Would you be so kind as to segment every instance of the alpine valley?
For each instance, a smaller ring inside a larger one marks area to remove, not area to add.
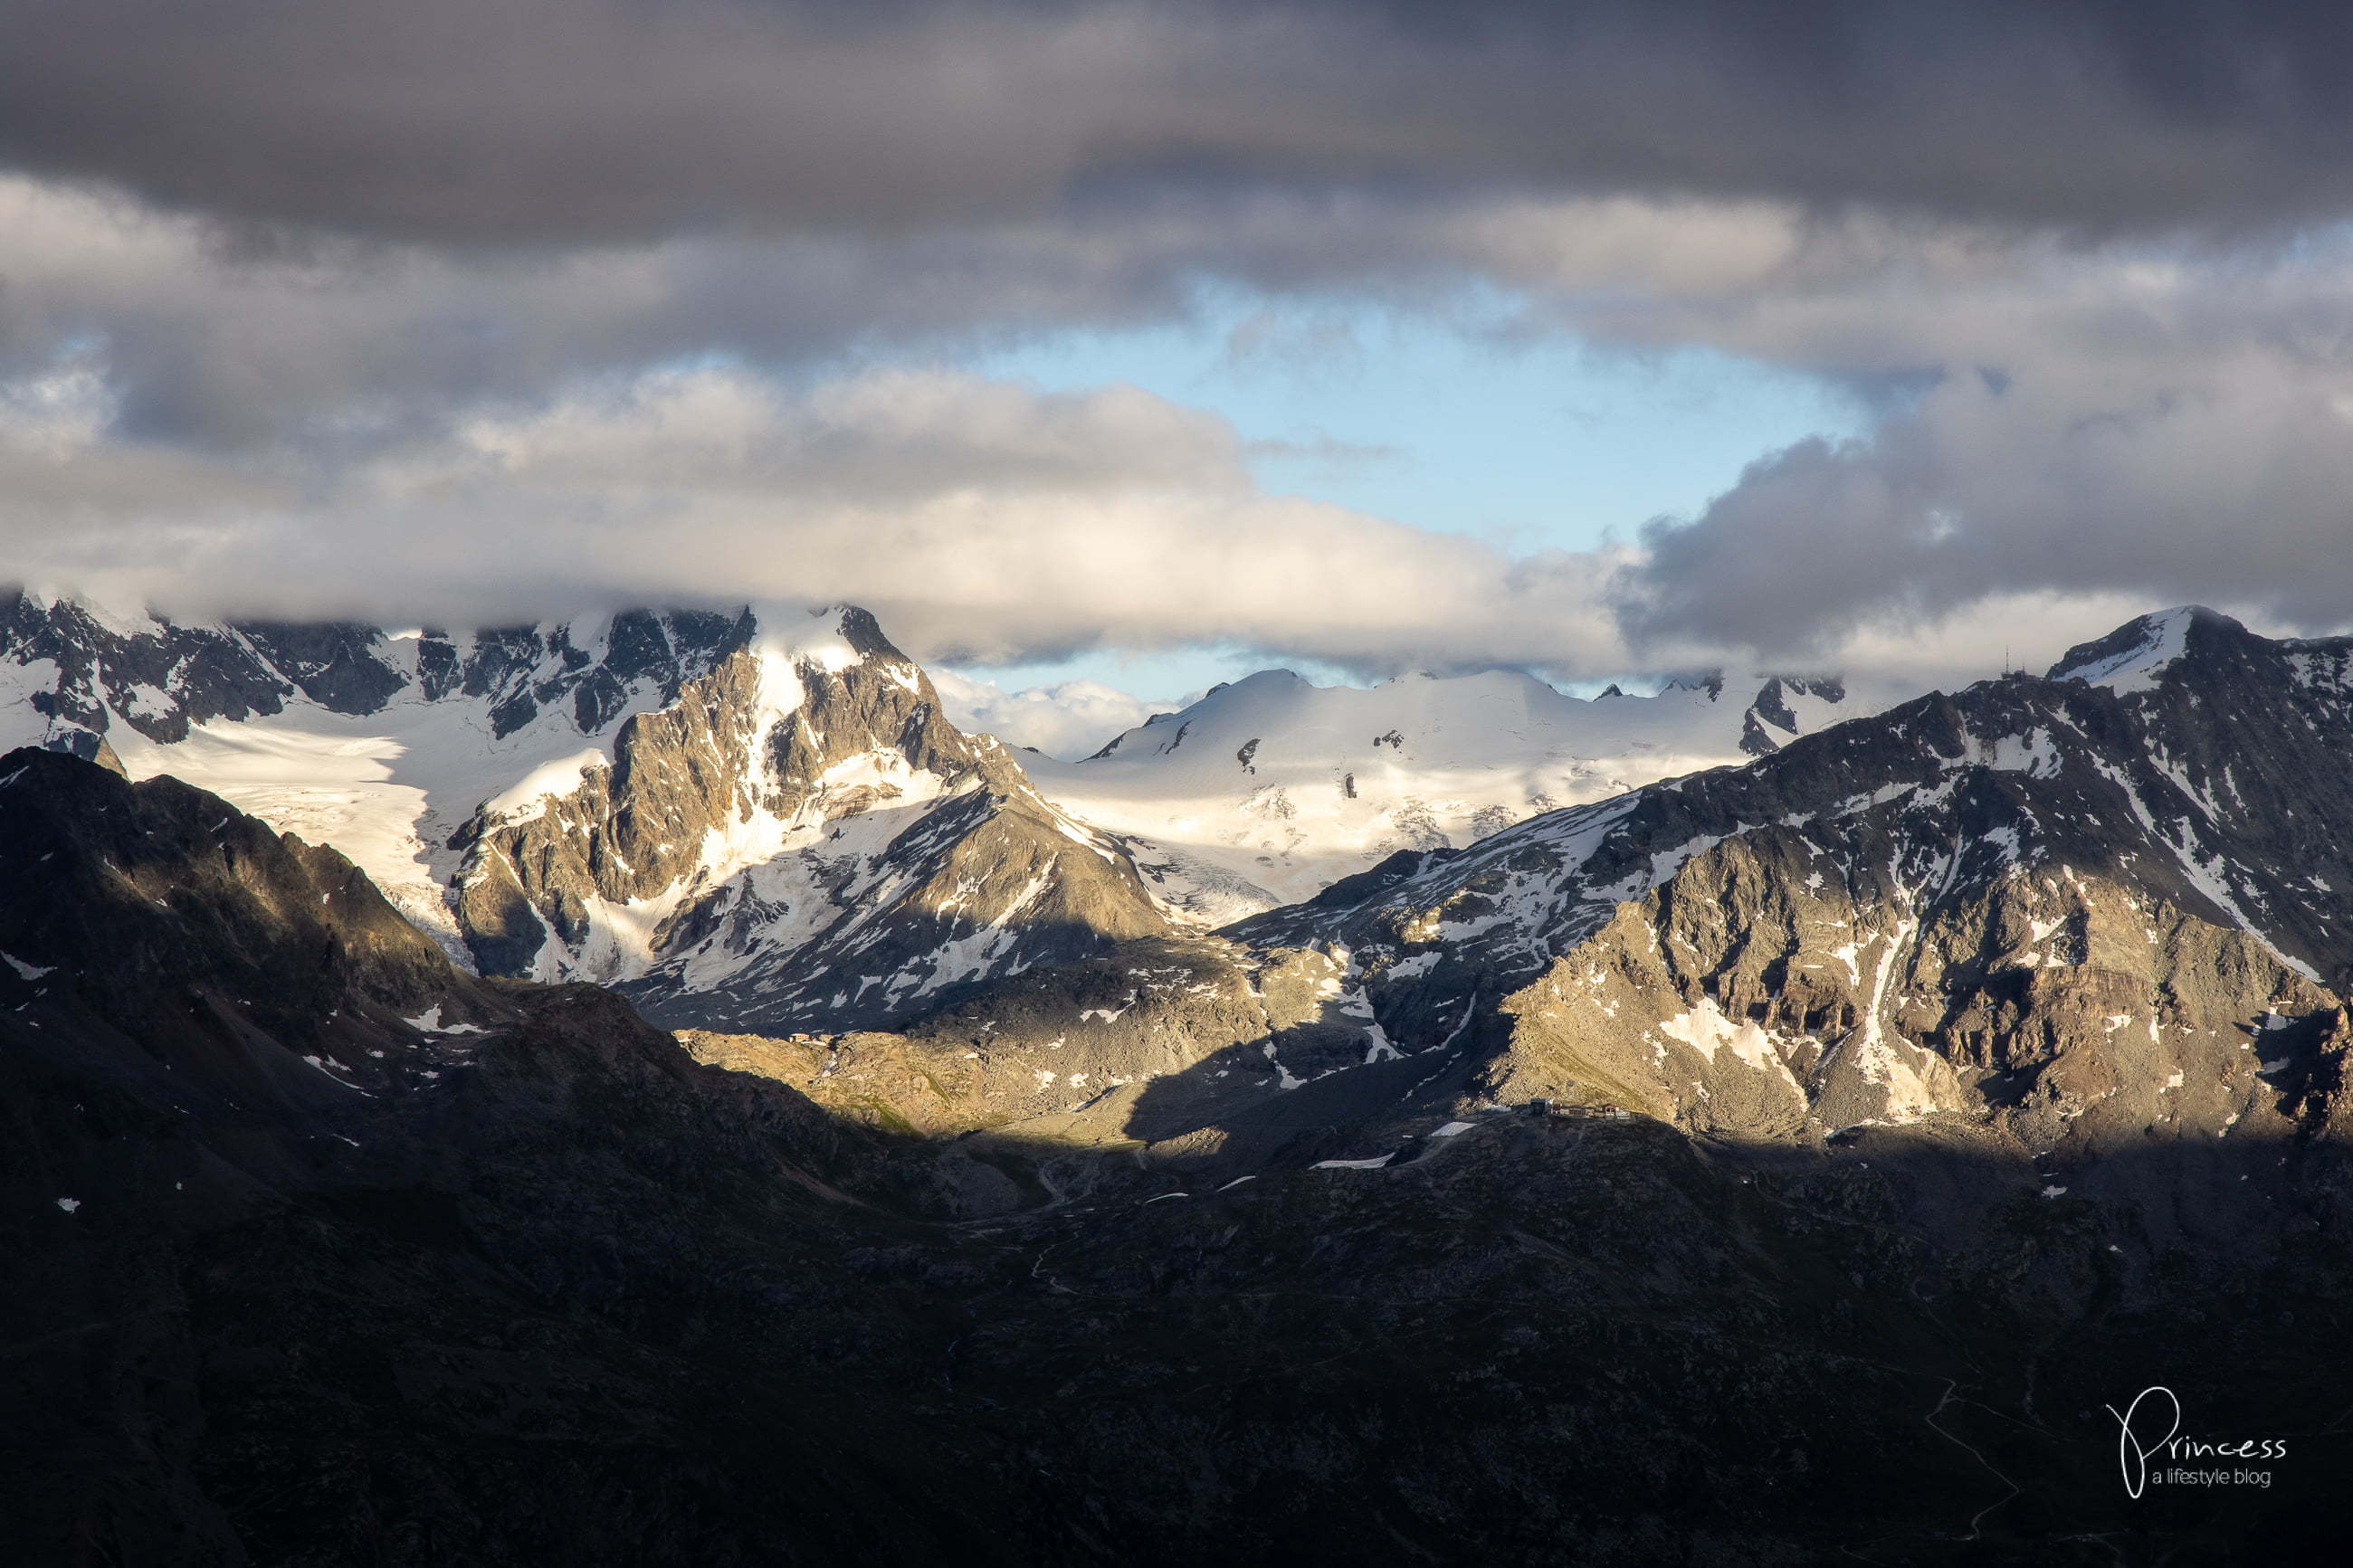
[[[2353,640],[2274,641],[2198,608],[2140,617],[2052,668],[1902,700],[1863,674],[1708,673],[1584,700],[1504,671],[1333,689],[1269,670],[1061,763],[955,728],[927,676],[860,609],[672,610],[480,631],[169,622],[20,592],[0,609],[0,1145],[5,1561],[90,1563],[2105,1563],[2319,1560],[2353,1406]],[[2185,1436],[2284,1442],[2260,1485],[2126,1489],[2114,1413],[2152,1385],[2176,1397]]]

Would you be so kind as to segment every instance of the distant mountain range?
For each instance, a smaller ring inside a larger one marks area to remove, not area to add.
[[[169,772],[351,857],[419,924],[480,973],[619,984],[658,1018],[745,1027],[853,1026],[910,1016],[955,988],[1142,935],[1220,924],[1315,892],[1400,850],[1465,845],[1522,817],[1773,748],[1858,707],[1839,681],[1771,679],[1729,692],[1720,676],[1678,679],[1655,697],[1568,698],[1524,675],[1403,679],[1371,690],[1315,688],[1282,670],[1257,675],[1111,742],[1095,759],[1067,766],[956,731],[926,678],[862,611],[629,612],[592,620],[453,634],[339,625],[177,625],[17,594],[0,606],[0,741],[104,746],[136,778]]]

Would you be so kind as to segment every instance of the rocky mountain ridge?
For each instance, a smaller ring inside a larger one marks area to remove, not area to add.
[[[909,1015],[944,991],[1162,931],[1166,921],[1118,842],[1083,826],[1039,798],[1003,747],[948,725],[927,678],[859,610],[824,616],[815,637],[763,632],[665,708],[623,723],[610,768],[587,766],[573,786],[520,805],[493,802],[457,838],[469,854],[457,877],[459,914],[487,969],[617,981],[652,1017],[676,1023],[723,1018],[741,1027],[843,1026]]]
[[[2209,611],[2148,617],[2071,655],[2042,679],[2015,676],[1851,722],[1748,765],[1671,782],[1510,830],[1351,905],[1280,911],[1236,930],[1253,943],[1310,943],[1350,953],[1388,1039],[1422,1045],[1454,1028],[1466,1004],[1491,1018],[1493,1089],[1604,1100],[1706,1130],[1756,1132],[2026,1105],[2063,1082],[2069,1050],[2112,1062],[2132,1039],[2201,1040],[2194,1052],[2246,1090],[2342,1048],[2333,1021],[2353,963],[2353,876],[2336,825],[2353,826],[2353,804],[2333,761],[2353,739],[2352,642],[2272,643]]]
[[[2353,746],[2353,641],[2274,643],[2207,611],[2137,621],[2039,677],[2010,677],[1838,726],[1744,766],[1695,774],[1512,826],[1462,851],[1409,852],[1316,898],[1180,946],[1134,944],[1091,964],[1024,974],[894,1034],[839,1036],[811,1069],[781,1075],[850,1116],[880,1111],[932,1132],[1053,1127],[1060,1136],[1200,1154],[1219,1175],[1343,1154],[1386,1160],[1442,1125],[1496,1105],[1544,1104],[1637,1113],[1702,1135],[1816,1144],[1920,1124],[2060,1163],[2158,1141],[2297,1136],[2340,1116],[2353,946],[2353,799],[2336,761]]]
[[[429,629],[396,634],[353,624],[220,623],[181,625],[18,591],[0,604],[0,744],[37,743],[114,757],[140,778],[170,773],[217,790],[283,829],[342,847],[397,905],[463,961],[468,950],[448,900],[448,884],[462,857],[450,839],[482,804],[547,769],[603,752],[630,714],[664,707],[750,637],[744,615],[630,612],[596,621],[448,634]]]
[[[357,623],[225,622],[188,625],[102,610],[86,602],[17,590],[0,599],[0,661],[12,666],[11,694],[52,728],[78,727],[106,735],[118,721],[153,743],[173,744],[206,721],[278,715],[297,700],[354,717],[380,712],[406,689],[431,702],[456,695],[482,700],[489,732],[501,739],[554,711],[565,712],[582,735],[604,731],[635,700],[659,705],[675,700],[680,687],[744,644],[750,632],[743,616],[693,611],[621,613],[593,627],[563,624],[501,628],[459,636],[430,629],[396,635]],[[16,718],[13,741],[39,740]]]

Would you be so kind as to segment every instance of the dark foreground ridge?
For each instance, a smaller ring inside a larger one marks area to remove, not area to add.
[[[2348,1179],[2333,1101],[2260,1132],[2113,1148],[2054,1178],[2014,1140],[1920,1126],[1859,1126],[1824,1142],[1682,1131],[1652,1118],[1493,1110],[1420,1134],[1380,1168],[1269,1162],[1248,1182],[1029,1133],[933,1142],[821,1108],[770,1077],[702,1065],[603,991],[480,981],[454,971],[346,866],[168,779],[134,785],[74,757],[19,752],[0,762],[0,1089],[5,1109],[0,1559],[28,1563],[2052,1563],[2309,1561],[2326,1539],[2346,1455]],[[2268,1484],[2124,1491],[2108,1414],[2153,1384],[2179,1396],[2189,1435],[2284,1439]]]

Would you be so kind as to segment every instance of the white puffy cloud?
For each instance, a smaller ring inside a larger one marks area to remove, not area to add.
[[[1820,448],[1764,465],[1695,524],[1654,530],[1652,555],[1628,549],[1527,554],[1261,489],[1229,425],[1129,387],[1062,395],[952,372],[876,371],[797,391],[743,368],[710,367],[586,380],[547,402],[496,407],[327,472],[280,458],[213,454],[110,435],[104,376],[87,365],[1,387],[0,551],[20,578],[192,613],[338,616],[448,623],[525,618],[632,603],[848,599],[874,608],[901,644],[927,661],[1029,662],[1096,648],[1168,649],[1218,644],[1324,661],[1369,675],[1513,663],[1567,679],[1730,662],[1873,670],[1935,684],[1989,670],[2005,647],[2019,665],[2036,666],[2155,603],[2204,596],[2257,618],[2276,615],[2277,595],[2248,591],[2168,595],[2162,561],[2094,566],[2062,587],[2047,563],[1938,597],[1873,542],[1894,489],[1853,452]],[[1109,689],[1081,683],[1024,693],[967,689],[955,697],[973,724],[1056,753],[1141,720],[1142,704]],[[1748,554],[1664,569],[1661,558],[1714,537],[1792,473],[1816,487],[1733,541]],[[1634,642],[1620,633],[1628,604],[1641,607]],[[1686,596],[1662,612],[1660,583]],[[2030,533],[2018,549],[2064,548]]]
[[[400,8],[91,0],[0,13],[0,574],[286,615],[343,610],[450,621],[645,599],[820,595],[870,601],[913,647],[978,658],[1225,642],[1364,669],[1518,662],[1573,676],[1723,660],[1990,659],[2005,606],[2041,605],[2036,624],[2195,597],[2318,628],[2353,605],[2353,263],[2349,20],[2329,6],[2256,5],[2220,24],[2112,0],[1997,5],[839,5],[836,0],[421,0]],[[1240,286],[1268,304],[1236,352],[1279,353],[1283,313],[1341,298],[1441,314],[1496,289],[1524,307],[1520,326],[1635,353],[1699,345],[1835,380],[1872,400],[1878,424],[1860,440],[1771,452],[1696,518],[1626,521],[1625,543],[1586,553],[1517,551],[1261,490],[1223,421],[1116,386],[1065,398],[917,367],[1021,334],[1184,319],[1203,285]]]
[[[62,415],[0,451],[0,543],[22,577],[144,595],[168,609],[464,621],[561,613],[586,604],[790,598],[850,600],[871,606],[914,652],[1003,662],[1110,645],[1149,649],[1224,641],[1375,668],[1502,660],[1609,664],[1618,645],[1597,589],[1620,563],[1600,556],[1516,557],[1474,539],[1438,534],[1257,488],[1229,424],[1128,387],[1065,395],[953,372],[875,371],[797,392],[746,369],[709,367],[584,382],[543,403],[492,409],[327,471],[282,458],[217,456],[110,437]]]

